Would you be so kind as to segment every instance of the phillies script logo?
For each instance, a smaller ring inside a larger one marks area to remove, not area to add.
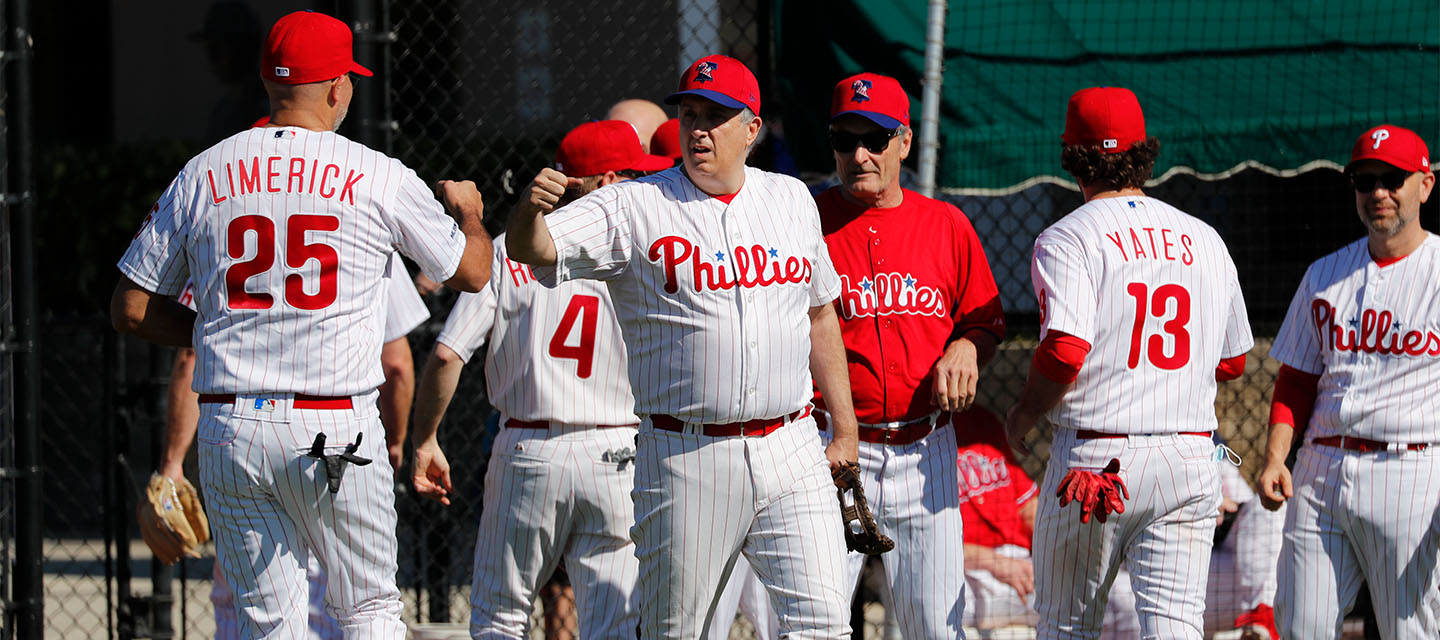
[[[1312,301],[1312,313],[1321,343],[1333,351],[1377,353],[1383,355],[1440,356],[1440,336],[1431,331],[1411,330],[1402,332],[1402,324],[1394,320],[1392,312],[1366,309],[1357,316],[1344,321],[1350,328],[1343,327],[1335,316],[1335,309],[1324,298]]]
[[[933,315],[939,317],[945,316],[948,308],[944,294],[938,288],[920,285],[909,273],[901,273],[877,273],[873,280],[867,277],[860,280],[857,287],[852,285],[848,275],[841,275],[841,313],[845,318],[868,317],[883,315]]]
[[[973,497],[977,497],[998,488],[1010,485],[1011,481],[1008,467],[1003,459],[998,457],[989,457],[978,451],[970,450],[961,453],[957,461],[963,502]]]
[[[686,238],[670,235],[656,240],[648,250],[648,260],[662,265],[665,271],[665,292],[673,294],[679,290],[677,274],[680,269],[689,269],[695,291],[762,287],[777,284],[810,283],[812,266],[809,260],[791,256],[781,259],[778,250],[757,244],[748,247],[735,247],[729,256],[723,250],[710,254],[702,251]]]

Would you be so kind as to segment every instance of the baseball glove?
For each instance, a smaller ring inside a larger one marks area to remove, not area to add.
[[[1098,472],[1084,469],[1071,469],[1061,481],[1056,493],[1062,508],[1072,502],[1079,502],[1082,510],[1080,517],[1082,523],[1088,523],[1093,514],[1103,524],[1111,513],[1125,513],[1124,501],[1129,499],[1128,489],[1119,475],[1119,459],[1112,459],[1107,466]]]
[[[894,541],[881,532],[869,508],[863,491],[859,465],[854,462],[846,462],[832,474],[837,484],[837,496],[840,502],[846,544],[848,549],[869,555],[886,553],[894,548]],[[847,504],[845,496],[846,489],[850,491],[853,497],[853,503]]]
[[[173,564],[183,556],[200,557],[198,547],[208,541],[210,536],[208,521],[194,487],[187,479],[174,480],[154,472],[147,486],[144,499],[138,506],[138,518],[142,537],[157,558],[166,564]]]

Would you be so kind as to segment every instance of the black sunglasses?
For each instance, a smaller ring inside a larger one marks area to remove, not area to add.
[[[859,134],[833,129],[829,129],[829,138],[832,148],[839,153],[852,153],[857,145],[863,144],[868,151],[876,154],[883,153],[889,145],[889,141],[900,134],[901,129],[897,127],[896,129],[875,131],[863,134]]]
[[[1380,174],[1371,174],[1351,173],[1347,175],[1358,193],[1370,193],[1374,191],[1378,183],[1382,185],[1388,190],[1393,191],[1401,188],[1412,172],[1396,170]]]

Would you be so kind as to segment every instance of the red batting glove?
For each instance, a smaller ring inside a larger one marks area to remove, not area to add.
[[[1103,497],[1097,506],[1101,510],[1096,514],[1102,523],[1106,521],[1109,513],[1125,513],[1124,500],[1130,499],[1127,486],[1119,475],[1119,463],[1118,458],[1112,458],[1110,462],[1099,474],[1100,484],[1099,491]]]
[[[1280,636],[1276,626],[1273,609],[1270,605],[1260,604],[1255,609],[1237,616],[1234,627],[1243,631],[1242,639],[1249,640],[1253,638],[1257,640],[1279,640]],[[1267,635],[1261,636],[1262,631]]]
[[[1080,518],[1082,523],[1088,523],[1092,515],[1098,518],[1102,523],[1106,521],[1110,513],[1124,513],[1124,500],[1129,499],[1128,489],[1119,475],[1119,459],[1112,459],[1108,465],[1100,472],[1076,469],[1070,470],[1062,480],[1056,492],[1061,507],[1067,506],[1070,502],[1079,502],[1081,506]]]

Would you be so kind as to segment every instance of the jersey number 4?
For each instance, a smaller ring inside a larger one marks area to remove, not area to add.
[[[1148,344],[1147,355],[1151,364],[1162,370],[1175,370],[1186,366],[1190,359],[1190,336],[1187,327],[1191,314],[1191,297],[1188,290],[1178,284],[1167,284],[1156,287],[1152,296],[1145,283],[1135,282],[1127,285],[1126,291],[1135,301],[1135,318],[1127,364],[1130,369],[1136,369],[1140,361],[1142,342]],[[1169,356],[1165,352],[1165,338],[1159,334],[1150,335],[1147,341],[1144,331],[1147,318],[1151,316],[1161,320],[1168,314],[1172,300],[1174,304],[1174,316],[1163,323],[1162,330],[1170,335],[1173,341],[1173,351]]]
[[[287,305],[304,310],[315,310],[327,307],[334,303],[338,294],[337,275],[339,257],[336,249],[322,242],[307,243],[306,233],[336,231],[339,227],[339,217],[329,215],[298,214],[289,216],[286,225],[287,236],[285,262],[288,267],[299,270],[311,259],[319,261],[319,286],[315,294],[307,293],[303,277],[296,272],[285,277],[284,298]],[[250,259],[236,263],[227,268],[224,276],[229,309],[268,309],[274,305],[273,297],[267,293],[252,293],[245,289],[246,281],[273,268],[276,256],[276,226],[272,219],[259,215],[245,215],[234,219],[227,228],[227,253],[231,259],[241,259],[246,253],[245,241],[247,234],[254,233],[256,237],[256,255]]]
[[[578,294],[572,297],[548,346],[548,352],[551,357],[574,359],[577,363],[577,376],[582,379],[588,379],[592,373],[594,354],[596,328],[600,301],[597,296]],[[569,346],[567,341],[577,321],[581,324],[578,346]]]

